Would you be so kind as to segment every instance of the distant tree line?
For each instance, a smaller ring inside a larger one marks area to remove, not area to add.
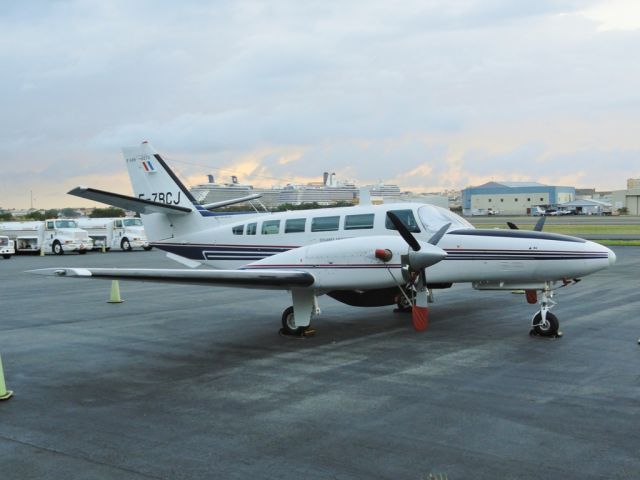
[[[12,213],[6,211],[0,212],[0,221],[28,220],[37,221],[41,221],[54,218],[77,218],[82,215],[76,210],[72,208],[64,208],[62,209],[50,209],[42,211],[32,211],[21,217],[14,217]],[[126,216],[125,211],[119,208],[109,207],[107,208],[97,208],[90,214],[90,218],[101,218],[124,217]]]
[[[279,212],[295,210],[317,209],[324,208],[345,207],[349,207],[354,205],[353,203],[345,201],[341,201],[327,205],[320,204],[316,202],[307,203],[303,203],[299,205],[288,203],[279,205],[271,209],[272,212]],[[247,202],[242,204],[234,205],[226,207],[221,207],[212,211],[229,212],[242,212],[253,213],[254,209],[249,206]]]
[[[111,207],[105,208],[95,208],[89,216],[91,218],[105,218],[122,217],[126,217],[125,211],[119,208]]]
[[[316,202],[304,203],[297,205],[289,203],[282,204],[277,206],[274,210],[280,212],[284,211],[297,210],[317,209],[324,208],[345,207],[349,207],[353,206],[353,203],[345,201],[339,201],[329,205],[323,205]]]

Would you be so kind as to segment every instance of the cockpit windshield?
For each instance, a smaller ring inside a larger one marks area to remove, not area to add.
[[[126,227],[138,226],[142,226],[142,220],[138,218],[135,218],[131,219],[123,219],[123,225]]]
[[[431,234],[435,234],[442,226],[450,222],[451,224],[447,231],[462,229],[474,228],[472,224],[456,214],[446,209],[432,205],[425,205],[418,208],[418,212],[420,220],[426,231]]]
[[[78,228],[78,227],[77,223],[73,220],[56,220],[55,223],[56,228],[62,229],[65,228]]]

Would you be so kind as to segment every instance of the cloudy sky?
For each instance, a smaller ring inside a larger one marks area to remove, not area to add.
[[[457,189],[491,180],[520,180],[603,189],[624,189],[628,177],[640,177],[640,2],[633,0],[540,0],[528,3],[515,0],[325,1],[83,1],[4,2],[0,14],[0,96],[0,208],[28,208],[32,197],[36,208],[95,205],[64,193],[78,184],[131,194],[120,149],[148,139],[190,185],[203,182],[208,172],[223,180],[234,173],[244,182],[262,186],[318,180],[326,169],[364,184],[383,180],[419,192]]]

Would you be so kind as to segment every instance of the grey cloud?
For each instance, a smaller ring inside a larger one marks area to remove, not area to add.
[[[120,146],[148,139],[181,157],[195,155],[226,163],[261,146],[305,145],[304,159],[281,167],[273,158],[264,161],[276,174],[309,174],[309,165],[346,165],[356,178],[394,178],[425,162],[433,162],[433,177],[444,174],[446,145],[427,146],[418,138],[445,133],[455,140],[491,124],[536,125],[558,117],[597,122],[617,115],[638,116],[640,65],[628,56],[640,47],[639,32],[597,32],[595,23],[571,14],[591,2],[566,1],[516,2],[506,0],[446,2],[440,0],[394,4],[379,0],[368,2],[280,2],[90,2],[78,1],[12,3],[0,15],[0,56],[5,74],[0,78],[4,115],[0,117],[0,161],[62,176],[73,172],[81,158],[94,160],[91,168],[101,172],[114,167],[100,160],[119,155]],[[468,151],[464,163],[470,175],[488,171],[510,173],[525,157],[539,158],[537,131],[510,153],[495,157],[484,152]]]

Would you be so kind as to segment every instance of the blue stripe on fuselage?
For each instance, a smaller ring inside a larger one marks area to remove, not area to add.
[[[298,247],[294,246],[216,245],[199,244],[195,245],[154,243],[151,245],[163,250],[187,258],[197,260],[233,260],[254,261],[263,259]],[[453,250],[446,250],[447,256],[444,260],[458,261],[517,260],[552,260],[605,259],[609,256],[604,252],[565,252],[559,251],[493,250]]]

